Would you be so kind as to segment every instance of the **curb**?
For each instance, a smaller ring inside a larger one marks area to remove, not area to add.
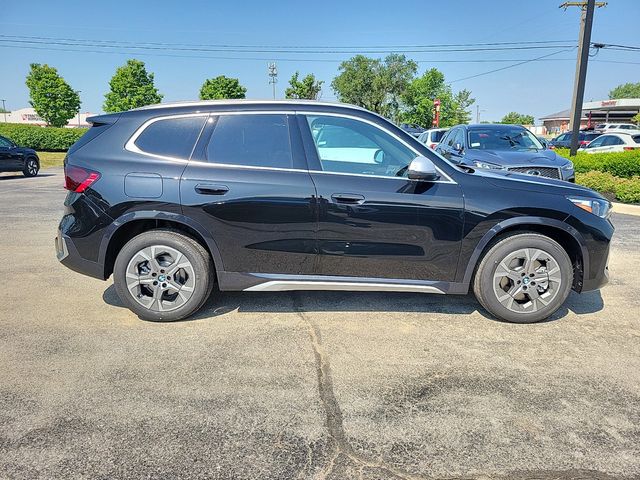
[[[640,216],[640,205],[632,205],[615,202],[613,202],[613,206],[612,211],[615,213],[623,214],[627,215]]]

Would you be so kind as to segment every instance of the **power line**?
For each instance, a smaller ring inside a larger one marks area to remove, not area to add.
[[[450,48],[445,49],[437,48],[403,49],[381,50],[295,50],[264,48],[254,49],[220,48],[189,47],[141,45],[130,46],[111,44],[97,44],[96,42],[76,41],[41,40],[29,40],[7,39],[0,38],[0,42],[14,44],[56,45],[63,46],[111,49],[115,48],[137,50],[179,51],[202,52],[252,53],[271,53],[316,54],[349,54],[414,53],[434,53],[500,51],[548,49],[552,48],[569,47],[573,45],[545,45],[480,47]]]
[[[545,55],[535,58],[523,61],[510,65],[496,69],[462,78],[447,82],[449,84],[455,83],[460,81],[467,80],[475,78],[497,72],[505,70],[519,66],[525,64],[541,60],[554,55],[565,52],[573,50],[573,48],[569,49],[565,49],[561,50]]]
[[[360,45],[342,46],[310,45],[306,46],[294,45],[268,45],[262,44],[258,45],[226,44],[191,44],[168,42],[140,42],[115,40],[85,39],[39,36],[11,35],[1,34],[0,37],[7,38],[34,40],[51,40],[58,41],[87,43],[93,45],[97,43],[108,43],[122,45],[131,45],[138,46],[143,45],[169,47],[175,46],[188,47],[206,47],[226,49],[248,49],[252,48],[289,49],[301,50],[308,49],[361,49],[365,48],[374,49],[391,49],[424,48],[465,47],[480,46],[507,46],[544,45],[573,42],[569,40],[520,41],[510,42],[498,42],[443,44],[433,44],[423,45],[415,44],[393,45]]]

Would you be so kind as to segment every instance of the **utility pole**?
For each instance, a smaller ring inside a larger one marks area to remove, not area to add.
[[[570,129],[572,133],[570,151],[570,156],[577,154],[579,139],[580,123],[582,115],[582,109],[590,45],[591,45],[591,35],[595,6],[602,7],[606,6],[606,2],[597,2],[594,0],[585,0],[587,1],[569,2],[563,3],[560,7],[566,9],[572,6],[576,6],[581,8],[581,21],[576,69],[570,120]]]
[[[1,99],[2,103],[3,112],[4,116],[4,123],[8,122],[7,121],[6,114],[5,99]]]
[[[273,98],[275,101],[276,97],[276,86],[278,73],[277,70],[277,66],[275,62],[270,62],[268,65],[268,74],[270,78],[269,83],[272,84],[273,90]]]

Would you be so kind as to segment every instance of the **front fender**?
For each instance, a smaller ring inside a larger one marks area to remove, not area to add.
[[[470,284],[476,266],[485,248],[497,235],[506,230],[516,227],[532,225],[550,227],[558,229],[567,233],[575,240],[581,249],[583,265],[583,270],[588,273],[589,269],[589,254],[584,237],[574,228],[570,225],[560,220],[543,217],[529,216],[520,216],[507,219],[500,222],[487,231],[475,247],[466,265],[461,265],[458,269],[458,275],[463,274],[462,283],[468,285]]]

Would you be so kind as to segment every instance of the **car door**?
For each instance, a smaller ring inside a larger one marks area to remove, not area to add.
[[[608,135],[608,137],[603,143],[604,151],[611,152],[620,152],[624,151],[624,147],[625,143],[623,139],[616,135]]]
[[[404,176],[408,165],[419,153],[398,135],[371,121],[343,114],[306,113],[298,115],[312,177],[317,191],[319,260],[317,270],[318,275],[375,278],[453,281],[462,232],[463,197],[459,186],[443,173],[437,181],[425,182],[410,180]]]
[[[295,119],[285,112],[256,111],[252,112],[224,112],[212,114],[183,174],[181,182],[181,198],[184,214],[206,228],[214,239],[221,256],[224,270],[228,272],[286,274],[313,274],[316,255],[316,216],[311,204],[316,192],[308,170]]]
[[[4,137],[0,137],[0,171],[12,171],[21,170],[23,167],[23,156],[16,153],[13,143]]]

